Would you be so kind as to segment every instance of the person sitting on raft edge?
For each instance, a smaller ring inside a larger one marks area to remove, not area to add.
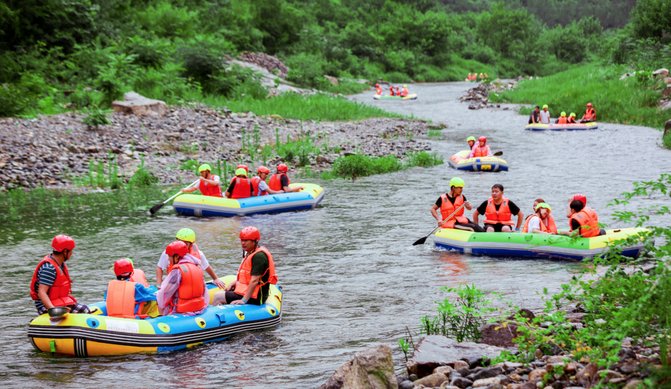
[[[464,208],[468,210],[472,210],[472,205],[462,193],[465,184],[464,180],[459,177],[454,177],[449,181],[450,188],[450,192],[441,194],[441,195],[432,206],[430,211],[433,217],[437,220],[438,224],[441,228],[451,228],[481,232],[485,231],[479,225],[475,224],[470,220],[464,216]],[[440,209],[440,215],[437,213]]]
[[[181,192],[186,193],[191,193],[198,190],[205,196],[222,197],[222,194],[220,186],[220,177],[211,173],[212,169],[209,164],[201,164],[198,169],[200,180],[197,186],[194,186],[182,189]]]
[[[526,219],[522,229],[522,233],[532,233],[555,234],[557,233],[557,228],[553,218],[551,215],[551,208],[546,202],[539,202],[534,207],[535,213]]]
[[[504,188],[501,184],[494,184],[491,189],[491,197],[480,205],[473,214],[473,222],[479,225],[479,215],[485,215],[484,226],[487,232],[512,232],[513,225],[517,225],[514,230],[519,231],[523,218],[523,213],[517,205],[503,196]],[[512,220],[512,215],[517,215],[517,220],[516,224]]]
[[[300,192],[303,188],[302,186],[294,187],[290,187],[290,180],[287,174],[288,170],[288,166],[283,163],[278,164],[276,169],[276,173],[272,175],[269,181],[269,188],[273,190],[278,191],[282,190],[287,193],[292,192]]]
[[[600,228],[597,213],[592,209],[586,206],[587,200],[585,195],[577,194],[571,198],[569,205],[569,211],[567,215],[569,219],[569,225],[570,231],[563,231],[559,233],[563,235],[574,236],[578,235],[585,238],[596,237],[596,236],[605,235],[606,231]]]
[[[534,109],[531,113],[528,122],[528,124],[535,124],[540,123],[540,106],[536,105]]]
[[[129,258],[120,258],[114,262],[114,271],[116,279],[109,282],[104,296],[106,303],[107,315],[113,317],[134,318],[138,316],[142,318],[159,316],[156,303],[156,297],[157,287],[149,285],[144,272],[140,269],[134,268],[133,261]]]

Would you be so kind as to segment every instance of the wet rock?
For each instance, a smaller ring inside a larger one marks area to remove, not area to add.
[[[472,386],[473,383],[474,382],[464,377],[455,377],[455,378],[451,380],[450,385],[458,387],[463,389]]]
[[[411,380],[402,380],[400,381],[399,382],[399,389],[412,389],[416,386],[415,385]]]
[[[474,381],[478,380],[497,376],[503,373],[503,368],[499,366],[488,368],[482,368],[474,372],[466,377]]]
[[[137,93],[133,92],[128,92],[124,94],[124,101],[115,101],[111,104],[114,111],[129,114],[133,114],[137,116],[162,116],[166,114],[167,110],[167,106],[165,102],[144,97]]]
[[[504,347],[513,347],[514,345],[512,340],[518,336],[517,329],[517,325],[513,323],[487,323],[481,327],[481,338],[479,342],[495,346]]]
[[[499,377],[501,376],[494,376],[496,377],[492,377],[475,380],[473,383],[473,387],[483,387],[500,386],[501,382],[506,378],[505,376]]]
[[[355,354],[354,358],[342,366],[331,376],[327,382],[319,387],[323,389],[356,388],[396,388],[398,385],[394,371],[391,348],[386,345],[381,345]]]
[[[429,375],[419,379],[414,382],[415,385],[422,385],[426,387],[436,387],[441,386],[444,382],[448,381],[448,376],[441,373],[433,373]]]

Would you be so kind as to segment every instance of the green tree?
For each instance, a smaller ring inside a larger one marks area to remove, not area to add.
[[[651,38],[662,41],[667,42],[671,41],[671,2],[667,0],[641,0],[637,2],[632,14],[632,22],[635,36],[639,38]]]

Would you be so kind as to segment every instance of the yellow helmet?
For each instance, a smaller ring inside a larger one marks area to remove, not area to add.
[[[196,235],[194,231],[192,229],[188,228],[181,228],[176,234],[176,239],[187,242],[194,243],[196,240]]]
[[[562,116],[560,117],[565,117],[566,116],[566,112],[564,112],[562,111],[560,115]]]
[[[198,171],[199,173],[205,171],[212,171],[212,169],[210,165],[208,164],[203,164],[199,166]]]
[[[247,177],[247,171],[243,168],[239,168],[235,170],[235,175],[238,176],[242,176]]]

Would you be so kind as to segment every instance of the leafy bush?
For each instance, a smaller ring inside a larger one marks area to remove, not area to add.
[[[324,76],[325,59],[321,55],[306,53],[301,53],[290,57],[286,61],[286,63],[289,68],[287,79],[302,85],[310,87],[318,88],[326,83]]]
[[[136,170],[136,171],[130,179],[128,183],[128,187],[135,188],[148,187],[153,185],[158,182],[158,178],[145,168],[144,164],[144,160],[143,158],[140,165]]]
[[[105,125],[110,123],[107,115],[107,111],[106,111],[96,106],[90,108],[86,111],[88,115],[82,119],[83,123],[86,124],[89,129],[98,129],[100,125]]]
[[[407,165],[410,166],[429,167],[442,164],[443,160],[439,154],[435,153],[431,153],[424,151],[409,153],[407,161]],[[439,131],[438,135],[439,137],[441,133]]]
[[[0,117],[7,117],[16,116],[22,113],[28,106],[30,102],[30,97],[19,87],[13,84],[0,84]]]
[[[146,31],[150,32],[159,37],[171,38],[182,37],[189,37],[195,35],[199,20],[199,16],[198,11],[193,11],[186,8],[182,8],[174,6],[168,1],[160,1],[156,6],[151,5],[145,9],[136,13],[135,18],[140,26]]]

